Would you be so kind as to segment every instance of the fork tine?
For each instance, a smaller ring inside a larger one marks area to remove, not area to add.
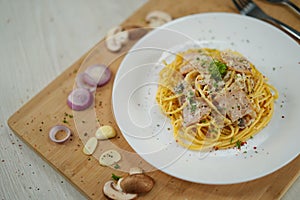
[[[233,2],[238,9],[239,10],[241,11],[243,8],[238,4],[236,0],[233,0]]]

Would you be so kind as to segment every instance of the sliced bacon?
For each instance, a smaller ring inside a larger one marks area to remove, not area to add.
[[[186,128],[187,127],[198,122],[205,116],[210,113],[211,109],[204,99],[200,97],[193,97],[192,102],[193,100],[193,104],[189,103],[188,104],[183,110],[183,120],[184,120],[183,124]],[[192,106],[196,106],[195,108]]]
[[[234,84],[231,84],[233,85],[229,87],[225,93],[219,94],[212,100],[214,104],[222,114],[227,114],[230,119],[234,122],[242,118],[247,115],[255,116],[255,113],[251,105],[250,101],[247,97],[246,93],[244,91]]]
[[[180,73],[183,75],[185,75],[194,70],[195,68],[193,65],[188,63],[188,64],[185,65],[180,68]]]
[[[236,71],[247,74],[252,73],[252,71],[250,63],[245,57],[233,51],[229,50],[226,50],[221,52],[221,57],[222,59],[228,67],[229,68]]]
[[[184,66],[182,66],[182,68],[183,72],[187,72],[186,71],[195,69],[199,71],[199,73],[203,73],[208,71],[208,68],[213,60],[214,59],[210,56],[202,52],[191,52],[183,54],[183,59],[188,63]]]

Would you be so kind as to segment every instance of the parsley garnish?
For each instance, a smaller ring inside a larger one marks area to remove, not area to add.
[[[209,67],[208,70],[211,74],[211,76],[213,79],[217,81],[221,81],[223,77],[224,77],[227,72],[227,68],[226,64],[223,63],[219,61],[215,60],[211,62]]]
[[[121,178],[123,178],[112,173],[112,180],[113,178],[116,182],[117,181]]]
[[[174,88],[175,92],[175,93],[180,94],[183,92],[184,88],[184,87],[183,83],[180,83],[179,85]]]
[[[195,112],[197,108],[197,105],[196,104],[192,104],[191,107],[191,112]]]
[[[239,150],[241,147],[242,142],[240,140],[239,139],[236,143],[236,146]]]
[[[192,91],[193,90],[189,91],[189,97],[193,97],[194,96],[194,92]]]
[[[119,169],[120,168],[120,164],[119,166],[117,162],[114,166],[115,169]]]

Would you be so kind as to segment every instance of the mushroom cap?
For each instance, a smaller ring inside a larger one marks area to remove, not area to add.
[[[124,177],[123,179],[120,183],[120,185],[123,191],[127,193],[135,193],[137,194],[150,192],[153,187],[155,182],[154,181],[151,177],[145,174],[134,174]]]

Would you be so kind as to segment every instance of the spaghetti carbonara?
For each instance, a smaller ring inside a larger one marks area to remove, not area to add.
[[[214,49],[203,48],[201,49],[192,49],[177,54],[175,59],[169,64],[165,62],[165,66],[160,72],[159,85],[156,96],[156,100],[160,106],[163,112],[171,121],[173,129],[173,135],[176,141],[181,145],[189,149],[198,150],[211,148],[220,149],[230,148],[235,146],[239,147],[243,143],[267,125],[271,118],[274,110],[274,101],[278,96],[277,90],[271,85],[267,83],[267,78],[258,71],[255,66],[239,53],[231,50],[226,50],[222,51]]]

